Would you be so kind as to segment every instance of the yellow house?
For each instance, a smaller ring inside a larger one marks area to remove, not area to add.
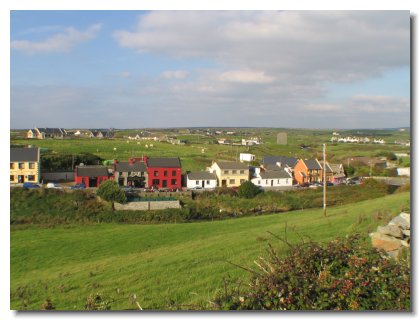
[[[235,187],[239,186],[244,182],[249,180],[249,169],[248,165],[240,162],[218,161],[220,162],[213,162],[211,166],[208,169],[209,172],[216,174],[218,182],[218,187]]]
[[[40,148],[10,148],[10,183],[21,183],[28,182],[39,183],[40,173]]]

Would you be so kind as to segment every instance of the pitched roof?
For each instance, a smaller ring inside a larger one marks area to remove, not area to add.
[[[305,159],[307,160],[303,160],[305,164],[309,170],[321,170],[322,168],[318,161],[315,159]]]
[[[61,130],[63,129],[57,128],[37,128],[40,133],[52,134],[56,134],[61,135],[65,133]]]
[[[205,171],[201,171],[199,172],[191,172],[187,174],[187,178],[190,180],[216,180],[217,178],[215,174]]]
[[[106,166],[77,166],[76,168],[76,172],[77,176],[94,177],[104,176],[108,176],[109,174]]]
[[[181,166],[180,159],[178,158],[167,158],[149,157],[147,161],[147,166],[150,167],[161,167],[180,168]]]
[[[220,169],[223,169],[227,170],[232,169],[234,170],[247,169],[249,168],[247,164],[239,162],[227,161],[218,161],[220,162],[216,162]]]
[[[260,174],[261,178],[264,179],[274,179],[287,178],[291,178],[291,175],[287,172],[285,170],[281,170],[279,171],[261,171]]]
[[[263,165],[264,169],[267,171],[285,171],[283,170],[287,167],[283,166],[279,166],[274,164],[265,164],[267,165]]]
[[[29,162],[27,161],[35,162],[39,161],[39,148],[10,148],[10,162],[20,162],[18,161],[25,162]]]
[[[328,173],[332,173],[333,171],[329,163],[327,161],[326,164],[326,172]],[[322,170],[323,168],[323,162],[322,160],[318,162],[320,163]]]
[[[147,168],[144,162],[138,161],[137,161],[133,163],[127,162],[120,162],[116,163],[115,167],[116,169],[115,170],[119,172],[146,172],[147,170]]]
[[[263,156],[262,163],[265,165],[263,166],[273,164],[275,165],[278,161],[279,162],[283,165],[286,165],[292,168],[294,168],[297,162],[298,162],[298,158],[293,157],[279,156],[265,156],[264,158]]]

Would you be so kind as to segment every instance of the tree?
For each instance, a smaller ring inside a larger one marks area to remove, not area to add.
[[[243,198],[254,198],[257,194],[261,192],[261,190],[250,181],[247,181],[240,185],[240,186],[238,189],[238,195]]]
[[[99,196],[103,199],[112,203],[112,208],[113,212],[115,210],[114,203],[115,202],[121,203],[125,203],[127,200],[126,196],[123,190],[121,190],[116,181],[112,180],[105,180],[107,181],[102,182],[99,187],[97,191],[97,195]]]

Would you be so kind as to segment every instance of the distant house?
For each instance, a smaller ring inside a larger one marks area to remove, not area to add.
[[[257,186],[265,188],[287,187],[291,187],[293,183],[293,179],[291,174],[286,167],[276,167],[279,169],[273,170],[265,170],[262,168],[255,168],[253,175],[251,178],[251,182]]]
[[[326,181],[329,182],[333,182],[334,178],[334,173],[332,168],[328,162],[326,162],[325,165],[326,172],[325,173]],[[320,160],[319,162],[321,166],[322,170],[322,181],[324,181],[324,174],[323,172],[324,168],[324,164],[323,160]]]
[[[240,161],[243,162],[248,162],[255,161],[256,158],[254,154],[244,153],[240,153]]]
[[[181,163],[179,158],[169,158],[149,157],[151,158],[146,158],[146,162],[148,174],[148,186],[158,188],[175,188],[180,189],[182,186],[182,170]]]
[[[102,182],[107,180],[113,177],[109,173],[107,167],[103,166],[85,165],[87,166],[77,166],[75,170],[74,179],[75,177],[75,183],[83,183],[87,187],[98,187]]]
[[[235,187],[239,186],[244,182],[249,180],[249,169],[248,165],[240,162],[224,161],[213,162],[210,168],[206,171],[216,174],[218,181],[218,187]]]
[[[28,182],[39,183],[40,173],[40,148],[10,148],[10,183],[21,183]]]
[[[32,130],[30,130],[26,133],[26,137],[29,138],[44,139],[46,138],[63,139],[67,134],[66,130],[59,128],[36,128]]]
[[[294,175],[295,179],[299,184],[319,182],[323,181],[322,171],[322,167],[317,159],[312,159],[306,160],[300,159],[297,163],[294,169]]]
[[[201,171],[199,172],[193,172],[186,174],[186,184],[187,188],[191,189],[199,187],[199,188],[208,189],[213,189],[217,187],[217,178],[216,174],[208,172],[209,171]]]
[[[113,132],[109,130],[92,130],[92,135],[90,135],[90,137],[95,138],[100,138],[98,139],[107,138],[113,138]]]
[[[143,188],[148,185],[148,179],[147,168],[144,159],[138,158],[132,158],[128,161],[122,162],[115,160],[114,163],[114,178],[120,186],[130,186],[134,187]]]
[[[32,139],[37,137],[35,131],[36,130],[29,129],[26,134],[26,138]]]
[[[343,165],[341,164],[334,164],[330,163],[329,165],[331,168],[333,172],[333,178],[331,182],[335,183],[336,184],[343,183],[346,181],[346,177]]]

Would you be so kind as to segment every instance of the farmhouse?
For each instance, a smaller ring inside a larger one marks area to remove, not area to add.
[[[146,159],[146,163],[148,175],[148,186],[160,189],[161,188],[175,188],[180,189],[182,186],[182,172],[181,163],[179,158],[167,158],[151,157]]]
[[[99,187],[100,183],[109,179],[112,177],[109,173],[107,167],[103,166],[85,165],[87,166],[77,166],[75,170],[75,183],[79,184],[82,183],[87,187]]]
[[[294,175],[296,180],[299,184],[319,182],[323,181],[322,172],[322,168],[320,164],[317,159],[312,159],[306,160],[300,159],[297,163],[294,169]]]
[[[147,168],[143,158],[130,158],[129,161],[121,162],[117,160],[114,160],[114,178],[120,186],[131,186],[141,188],[143,188],[148,185],[148,179]]]
[[[213,189],[217,187],[217,176],[213,173],[211,173],[207,171],[202,171],[198,172],[193,172],[186,174],[186,184],[187,188],[191,189],[198,188],[209,189]]]
[[[264,188],[287,187],[291,187],[293,183],[293,179],[291,175],[286,167],[281,167],[275,166],[278,167],[274,170],[265,170],[262,168],[255,168],[253,176],[251,178],[251,182],[256,185]]]
[[[238,162],[222,161],[217,162],[213,162],[211,166],[208,170],[210,172],[216,174],[218,181],[218,187],[236,187],[244,182],[249,180],[249,170],[248,165],[243,163]]]
[[[40,171],[40,148],[10,148],[10,183],[21,183],[28,182],[39,183]]]

